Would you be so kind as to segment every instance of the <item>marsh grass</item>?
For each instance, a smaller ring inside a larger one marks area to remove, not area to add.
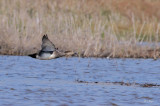
[[[44,34],[48,34],[49,38],[59,49],[65,51],[67,50],[77,52],[80,56],[84,56],[88,57],[92,56],[97,57],[116,57],[151,58],[159,58],[159,31],[160,24],[159,23],[160,15],[158,11],[160,2],[158,1],[144,0],[143,2],[139,0],[103,0],[99,1],[87,0],[53,0],[55,1],[47,0],[34,0],[36,1],[28,0],[1,0],[0,3],[0,52],[1,54],[20,55],[26,55],[37,52],[40,48],[41,44],[41,39]],[[148,42],[147,45],[139,45],[144,42]]]

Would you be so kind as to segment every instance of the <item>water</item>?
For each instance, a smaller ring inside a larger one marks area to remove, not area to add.
[[[39,60],[24,56],[0,56],[0,106],[56,106],[86,106],[104,106],[108,105],[119,106],[136,106],[140,105],[153,106],[160,106],[160,86],[147,87],[137,86],[143,84],[155,84],[160,85],[160,60],[146,59],[116,59],[76,58],[62,58],[50,60]],[[124,84],[115,84],[115,82],[133,83],[128,86]],[[134,85],[135,82],[138,85]]]

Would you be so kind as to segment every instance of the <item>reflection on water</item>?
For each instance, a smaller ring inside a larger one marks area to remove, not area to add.
[[[160,99],[160,86],[149,87],[131,86],[127,86],[124,84],[106,84],[106,82],[118,82],[144,84],[148,83],[160,85],[160,60],[155,61],[151,59],[113,59],[79,58],[68,58],[70,59],[62,58],[50,60],[38,60],[23,56],[0,56],[0,105],[17,105],[26,106],[35,105],[39,106],[42,105],[47,105],[51,106],[56,105],[90,105],[100,105],[104,106],[109,105],[146,105],[160,105],[159,101]],[[80,82],[78,81],[83,81],[88,83]]]

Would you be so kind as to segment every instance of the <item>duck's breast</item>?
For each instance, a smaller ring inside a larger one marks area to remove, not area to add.
[[[45,60],[50,59],[51,56],[53,52],[40,52],[38,56],[39,59]]]

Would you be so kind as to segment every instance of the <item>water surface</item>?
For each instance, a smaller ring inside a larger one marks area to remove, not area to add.
[[[146,59],[112,59],[90,58],[62,58],[50,60],[39,60],[35,59],[25,56],[0,56],[0,106],[38,106],[44,106],[42,105],[51,106],[55,105],[62,106],[69,106],[73,105],[80,106],[86,105],[91,106],[102,106],[111,105],[118,106],[116,105],[124,106],[131,105],[135,106],[140,105],[149,105],[156,106],[160,105],[160,86],[147,87],[143,87],[134,85],[135,83],[140,84],[155,84],[160,85],[160,60]],[[114,82],[134,83],[132,85],[130,86],[118,84],[114,84]],[[112,83],[106,83],[110,81]]]

